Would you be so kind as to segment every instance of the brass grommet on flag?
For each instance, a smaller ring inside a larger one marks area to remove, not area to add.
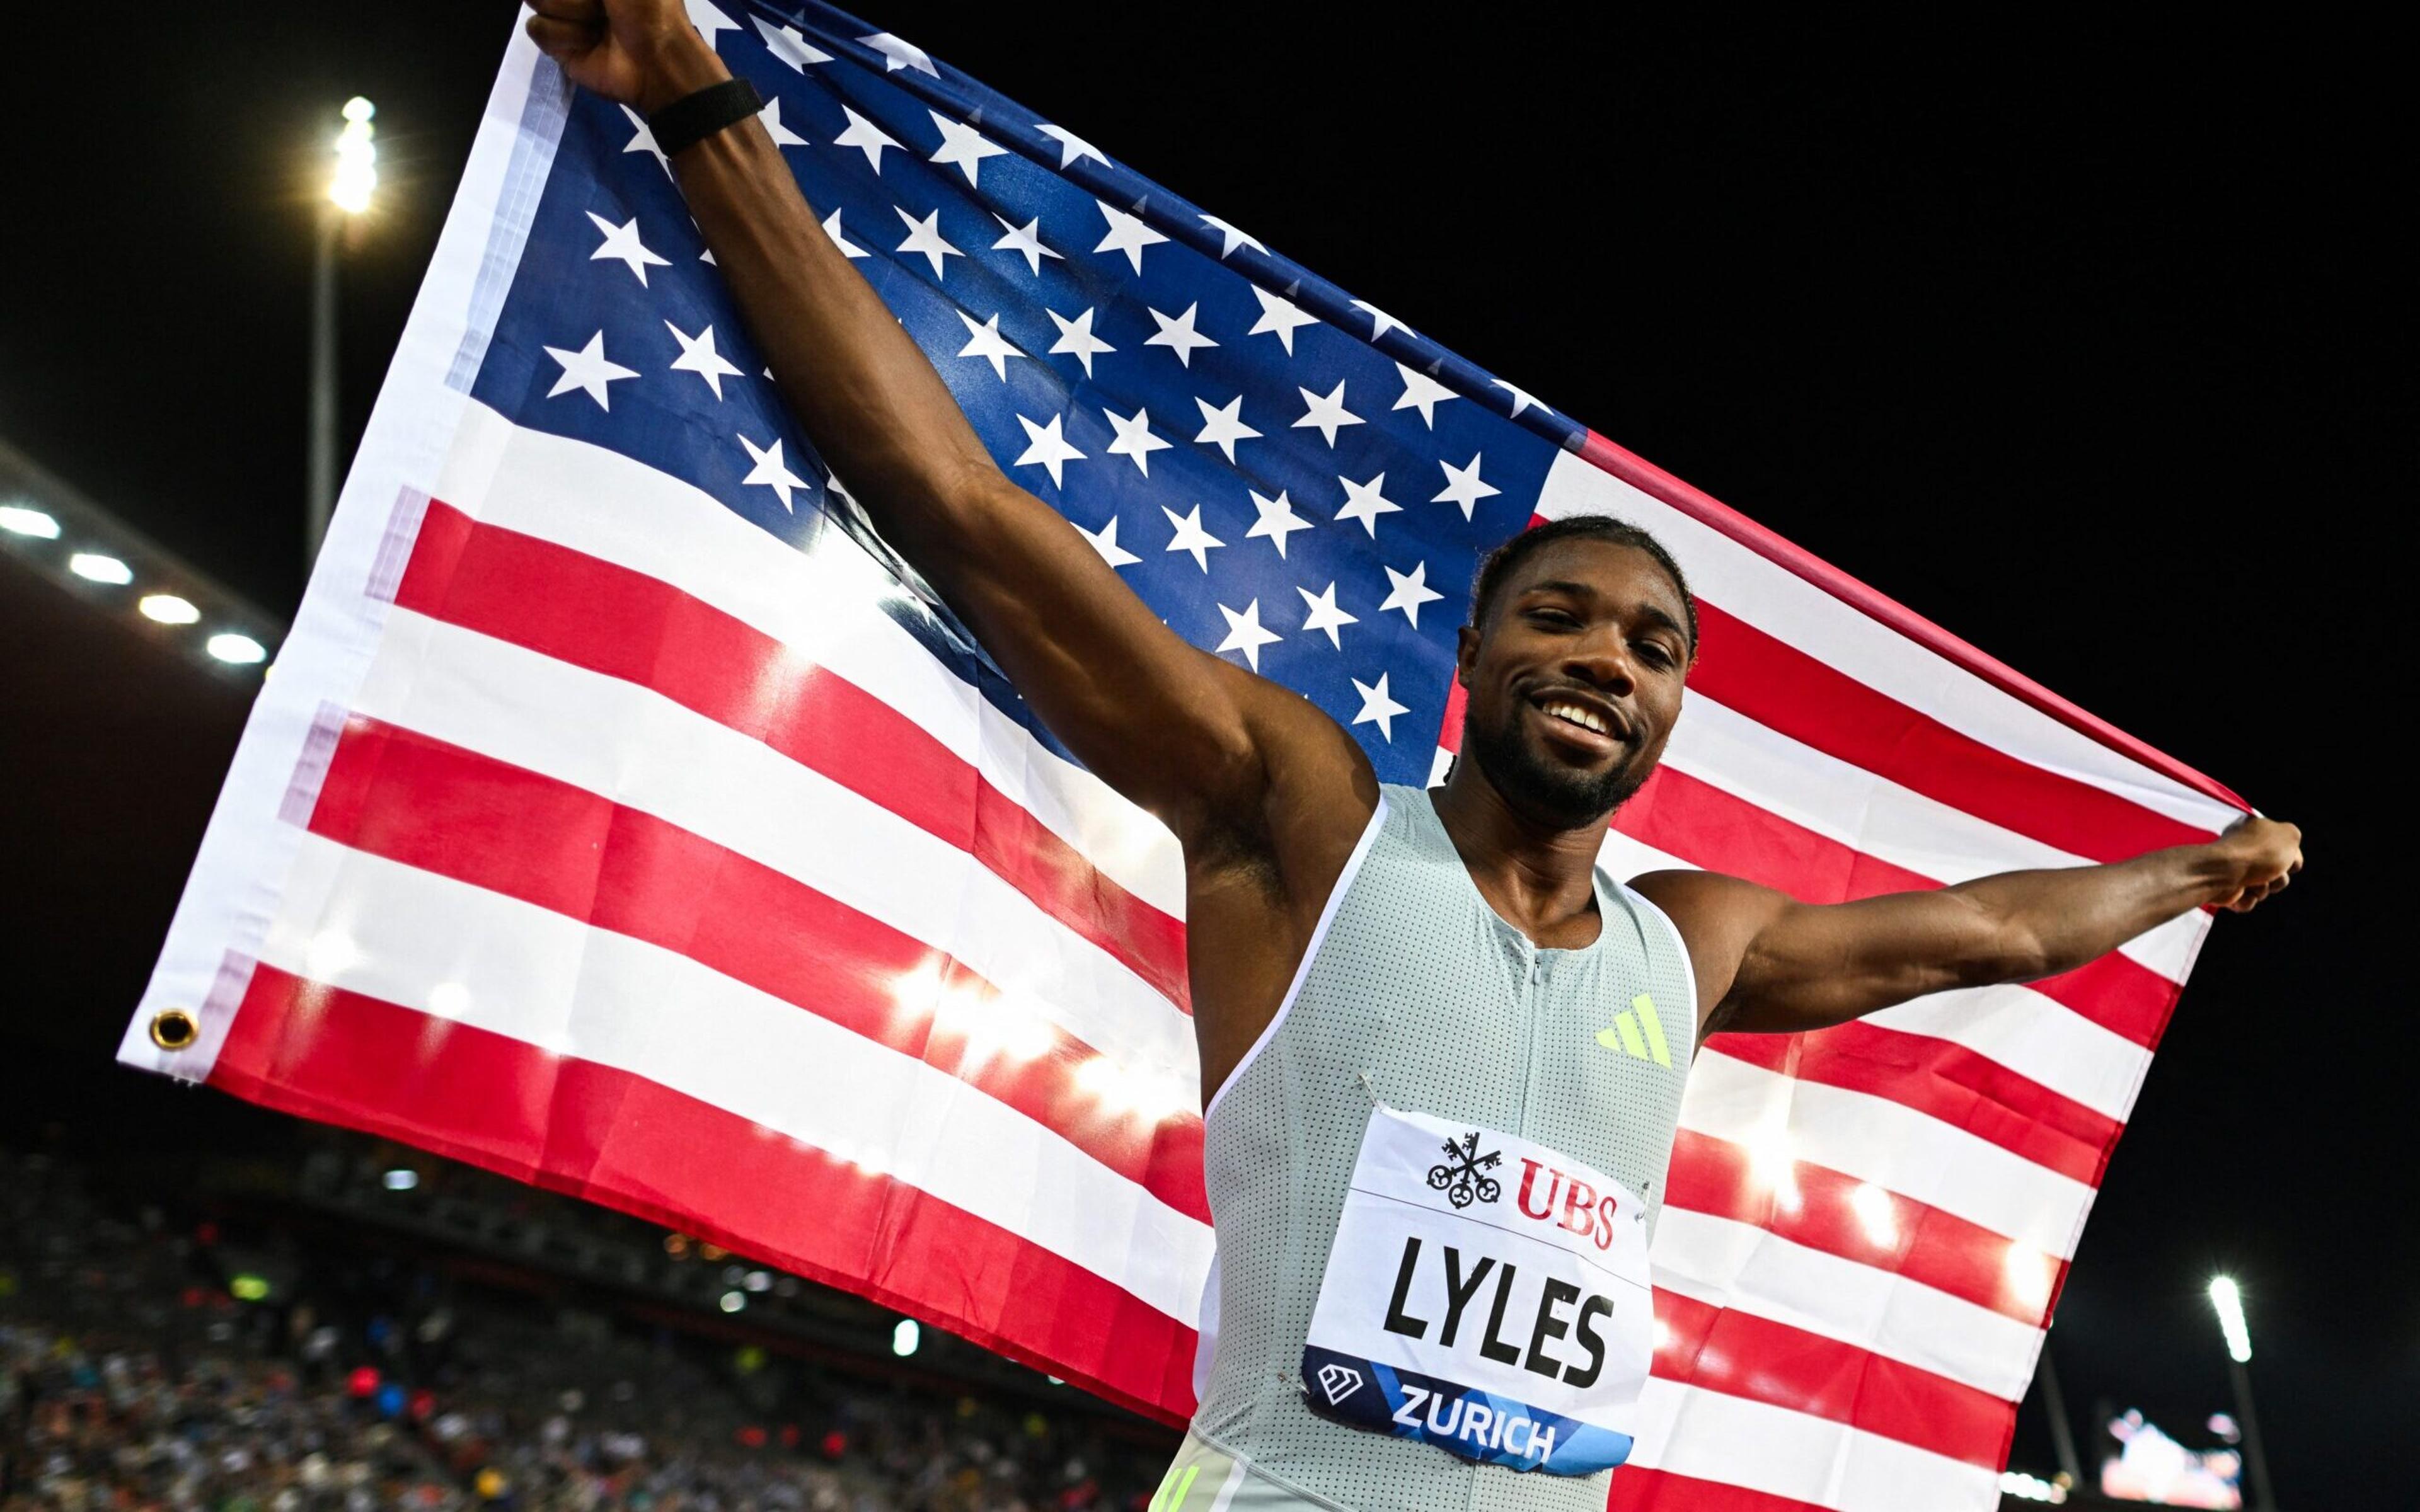
[[[169,1051],[179,1051],[190,1047],[198,1040],[199,1028],[196,1020],[189,1011],[181,1008],[167,1008],[154,1014],[148,1026],[148,1037],[157,1047]]]

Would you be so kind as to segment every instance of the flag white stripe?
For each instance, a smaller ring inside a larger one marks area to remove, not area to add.
[[[1652,1254],[1654,1284],[1714,1305],[1731,1307],[1881,1354],[2011,1401],[2023,1396],[2039,1350],[2041,1331],[2002,1314],[1875,1266],[1811,1248],[1736,1220],[1668,1206],[1661,1211]]]
[[[2039,993],[2024,987],[1997,986],[1932,994],[1868,1016],[1867,1022],[1884,1027],[1944,1040],[1957,1044],[2121,1123],[2128,1118],[2152,1053]]]
[[[1198,1088],[1198,1061],[1189,1017],[1106,950],[1071,932],[966,852],[758,742],[643,687],[400,609],[357,696],[356,711],[542,774],[642,810],[762,863],[957,959],[1029,1009],[1122,1065]]]
[[[1712,700],[1699,696],[1672,732],[1664,763],[1860,853],[1949,886],[2010,870],[2085,866],[2091,862],[1966,813],[1763,726]],[[2174,981],[2181,981],[2197,947],[2200,921],[2189,915],[2155,928],[2118,949],[2132,959]]]
[[[1732,1485],[1849,1512],[1885,1512],[1996,1504],[1997,1473],[1814,1415],[1652,1377],[1640,1398],[1636,1462],[1668,1473]]]
[[[1041,1124],[936,1069],[659,947],[587,925],[535,905],[311,836],[305,837],[262,955],[279,969],[638,1075],[908,1183],[1085,1267],[1189,1326],[1211,1253],[1211,1232]]]
[[[2019,755],[2035,766],[2080,780],[2198,827],[2217,832],[2237,818],[2235,810],[2167,778],[2002,690],[1720,532],[1571,453],[1559,453],[1550,467],[1536,513],[1550,519],[1581,513],[1611,513],[1651,530],[1672,550],[1697,592],[1730,613],[1900,702],[1995,748]]]
[[[1807,1161],[1935,1208],[2051,1256],[2068,1258],[2094,1190],[1952,1125],[1878,1096],[1782,1075],[1708,1049],[1697,1056],[1681,1116],[1682,1127],[1736,1144],[1769,1159]]]
[[[902,592],[845,532],[830,529],[810,552],[776,540],[701,489],[599,446],[517,427],[483,405],[472,404],[436,497],[484,523],[535,536],[660,580],[797,650],[886,703],[976,766],[989,782],[1129,891],[1175,918],[1183,918],[1185,888],[1181,856],[1171,832],[1087,771],[1051,751],[987,702],[876,606]]]

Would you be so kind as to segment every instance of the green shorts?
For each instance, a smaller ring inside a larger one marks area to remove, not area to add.
[[[1351,1512],[1336,1503],[1303,1492],[1271,1477],[1190,1430],[1149,1505],[1148,1512]]]

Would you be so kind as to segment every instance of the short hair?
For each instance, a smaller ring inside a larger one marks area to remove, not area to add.
[[[1559,542],[1579,539],[1634,548],[1648,554],[1670,579],[1683,601],[1689,658],[1694,660],[1699,640],[1697,604],[1681,568],[1666,547],[1647,530],[1610,516],[1585,513],[1556,519],[1515,534],[1494,549],[1481,561],[1474,579],[1470,623],[1482,630],[1503,584],[1519,565],[1536,553]]]

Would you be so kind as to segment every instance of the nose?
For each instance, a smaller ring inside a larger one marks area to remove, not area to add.
[[[1620,626],[1601,625],[1579,638],[1571,646],[1562,665],[1565,674],[1612,696],[1627,696],[1637,688],[1637,672],[1627,641]]]

